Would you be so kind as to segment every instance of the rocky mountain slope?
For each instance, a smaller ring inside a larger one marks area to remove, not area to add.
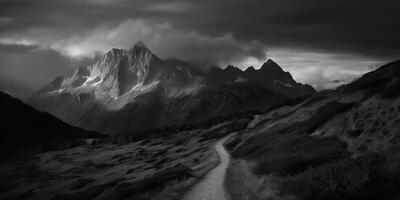
[[[146,129],[168,125],[182,124],[204,119],[213,116],[235,112],[256,109],[265,109],[274,104],[278,104],[289,98],[297,97],[314,94],[315,90],[311,86],[296,83],[289,73],[283,71],[277,64],[270,60],[258,70],[251,68],[245,71],[231,66],[225,69],[213,68],[206,72],[197,69],[188,63],[173,59],[162,60],[149,50],[143,43],[139,42],[131,50],[113,49],[108,52],[92,65],[78,68],[62,76],[58,77],[42,89],[29,100],[30,104],[41,110],[48,111],[63,120],[74,125],[92,130],[103,131],[109,133]]]
[[[0,137],[0,158],[11,156],[14,154],[18,153],[22,155],[69,147],[79,144],[78,140],[85,138],[97,138],[101,136],[93,132],[89,132],[79,128],[73,127],[52,116],[49,114],[40,112],[16,99],[4,93],[0,92],[0,108],[2,115],[0,119],[2,123]]]

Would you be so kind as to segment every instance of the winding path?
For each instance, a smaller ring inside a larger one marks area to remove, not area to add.
[[[230,161],[230,157],[228,153],[222,144],[229,138],[229,136],[222,139],[215,144],[215,148],[220,158],[219,164],[207,174],[205,178],[197,184],[185,195],[184,200],[228,200],[228,197],[226,195],[223,182],[224,183],[226,171]]]

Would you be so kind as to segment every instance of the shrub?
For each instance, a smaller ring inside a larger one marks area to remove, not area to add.
[[[346,104],[335,101],[331,101],[333,102],[328,103],[320,108],[319,109],[313,116],[304,123],[307,128],[307,132],[309,133],[313,133],[317,128],[333,117],[349,110],[356,104],[354,103],[348,103]]]
[[[90,178],[81,178],[77,179],[71,184],[70,189],[73,190],[80,189],[93,182],[97,180],[96,179]]]
[[[399,97],[400,95],[400,89],[399,91],[400,85],[400,79],[397,79],[395,82],[387,86],[382,92],[382,98],[387,99],[394,99]]]
[[[370,154],[356,159],[347,159],[308,170],[303,173],[284,178],[280,185],[280,191],[284,194],[292,194],[301,199],[312,200],[339,200],[374,199],[395,199],[399,193],[397,187],[400,181],[399,173],[388,173],[388,172],[384,156],[374,155]]]
[[[355,138],[361,135],[363,131],[363,129],[357,129],[355,130],[348,130],[346,133],[349,137],[354,138]]]
[[[181,165],[174,168],[169,169],[156,173],[150,177],[145,179],[134,182],[126,182],[118,184],[114,195],[118,199],[130,198],[135,199],[131,197],[139,196],[146,193],[151,192],[158,190],[164,186],[168,183],[172,181],[181,181],[185,179],[189,178],[193,176],[190,168],[185,166]]]

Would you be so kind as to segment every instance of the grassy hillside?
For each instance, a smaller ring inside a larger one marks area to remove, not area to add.
[[[400,192],[396,189],[400,181],[400,94],[398,89],[400,62],[398,61],[386,65],[375,71],[367,74],[355,82],[331,92],[325,92],[312,97],[297,105],[285,106],[257,116],[248,129],[239,133],[227,146],[236,160],[228,172],[231,176],[242,177],[242,180],[235,180],[236,183],[245,180],[254,180],[258,193],[248,187],[246,192],[237,188],[247,188],[245,183],[243,187],[235,187],[234,181],[228,179],[226,185],[230,188],[235,188],[239,191],[229,190],[234,194],[256,195],[259,199],[268,198],[290,198],[294,197],[305,200],[334,199],[400,199]]]
[[[202,179],[205,174],[218,163],[218,157],[213,148],[214,142],[231,133],[245,129],[253,117],[248,115],[239,118],[222,120],[217,123],[210,124],[206,122],[185,128],[166,131],[164,135],[161,129],[148,137],[134,138],[120,137],[110,138],[114,141],[104,141],[95,145],[87,145],[60,151],[53,151],[36,155],[32,158],[26,160],[2,162],[0,166],[0,199],[117,199],[152,199],[177,200],[197,182]]]

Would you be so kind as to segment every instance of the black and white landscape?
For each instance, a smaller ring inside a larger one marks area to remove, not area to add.
[[[400,77],[399,3],[394,1],[380,2],[306,0],[301,2],[290,0],[211,1],[111,0],[54,1],[0,0],[0,199],[71,200],[123,200],[127,199],[142,200],[266,200],[400,200]]]
[[[37,108],[50,113],[71,124],[92,130],[114,133],[148,129],[174,125],[180,125],[235,112],[243,112],[249,110],[264,110],[276,104],[281,104],[289,99],[312,95],[317,92],[310,86],[297,83],[288,72],[284,72],[278,64],[271,60],[263,64],[259,70],[250,67],[243,71],[233,66],[229,66],[224,69],[214,66],[206,71],[202,71],[189,63],[174,59],[168,60],[163,60],[149,50],[142,42],[138,42],[130,50],[120,49],[111,49],[91,65],[74,69],[64,75],[56,78],[37,92],[28,102]]]

